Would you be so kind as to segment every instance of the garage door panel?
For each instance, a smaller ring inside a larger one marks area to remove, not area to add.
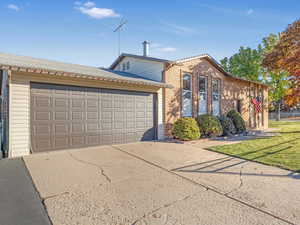
[[[68,135],[70,131],[70,127],[69,124],[55,124],[53,125],[54,129],[54,133],[60,135]],[[50,130],[51,132],[51,129]]]
[[[85,136],[79,135],[72,135],[70,138],[70,146],[66,148],[76,148],[81,147],[87,145],[85,141]]]
[[[53,145],[54,143],[53,149],[65,149],[69,148],[69,137],[65,135],[61,135],[53,137]]]
[[[83,123],[71,123],[71,134],[76,134],[76,133],[78,134],[85,133],[85,124]]]
[[[37,125],[36,124],[33,128],[32,126],[32,131],[34,135],[38,135],[49,136],[51,135],[51,124],[41,124]]]
[[[36,121],[47,121],[51,120],[51,112],[47,111],[43,112],[44,111],[37,111],[36,113],[35,111],[33,116]]]
[[[119,144],[144,140],[152,140],[155,138],[154,113],[154,95],[150,93],[124,91],[94,88],[88,88],[59,85],[31,83],[31,128],[32,146],[34,152],[73,148],[78,148],[88,146]]]
[[[65,121],[70,119],[68,117],[69,113],[68,111],[57,111],[53,113],[54,115],[54,120],[57,121]],[[63,110],[67,110],[65,109],[60,109]]]
[[[39,149],[39,152],[54,150],[53,149],[52,143],[53,143],[51,138],[47,137],[39,137],[36,141],[32,142],[32,148],[35,149]]]
[[[51,101],[51,97],[47,96],[35,96],[32,100],[34,101],[36,106],[39,107],[51,107],[52,102]]]
[[[85,107],[85,100],[83,99],[72,98],[71,101],[71,107],[74,108],[78,108],[80,109]]]
[[[84,111],[83,113],[80,109],[80,111],[73,111],[69,114],[71,114],[71,120],[73,121],[77,121],[75,120],[79,121],[83,120],[84,116]]]
[[[87,140],[87,143],[92,146],[101,145],[100,140],[100,138],[98,134],[91,134],[86,136]]]

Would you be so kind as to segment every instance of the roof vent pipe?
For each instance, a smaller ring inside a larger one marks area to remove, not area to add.
[[[141,44],[143,44],[143,55],[144,57],[148,57],[149,55],[149,49],[150,43],[147,41],[145,41]]]

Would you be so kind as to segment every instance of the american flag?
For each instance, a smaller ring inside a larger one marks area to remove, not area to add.
[[[253,98],[252,101],[253,106],[254,105],[256,112],[257,113],[259,113],[261,110],[261,101],[259,97],[255,98]]]

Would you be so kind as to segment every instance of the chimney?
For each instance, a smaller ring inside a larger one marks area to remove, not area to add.
[[[143,55],[144,57],[148,57],[149,55],[149,47],[150,43],[147,41],[145,41],[141,44],[143,44]]]

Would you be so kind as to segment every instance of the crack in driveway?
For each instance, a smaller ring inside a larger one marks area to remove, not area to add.
[[[243,184],[243,177],[241,176],[243,176],[242,172],[243,168],[243,166],[241,166],[239,175],[240,183],[238,187],[233,189],[233,190],[230,191],[224,194],[227,195],[232,194],[232,193],[237,191],[242,188]]]
[[[133,225],[137,225],[138,223],[139,222],[144,219],[148,216],[162,209],[167,208],[174,205],[175,204],[179,202],[185,201],[199,193],[203,192],[204,191],[199,191],[201,192],[198,192],[188,195],[183,198],[178,199],[169,203],[168,203],[156,208],[156,209],[151,210],[151,211],[146,213],[141,217],[137,219],[132,223],[130,224]],[[145,222],[144,220],[143,222]]]
[[[59,197],[60,196],[69,194],[69,192],[65,192],[61,193],[49,196],[42,198],[42,203],[44,204],[45,201],[49,199]]]
[[[69,152],[70,157],[76,161],[81,163],[95,167],[99,169],[100,170],[100,174],[110,183],[112,182],[109,176],[105,173],[103,168],[99,165],[91,162],[80,159],[79,159],[73,155],[73,154]]]

